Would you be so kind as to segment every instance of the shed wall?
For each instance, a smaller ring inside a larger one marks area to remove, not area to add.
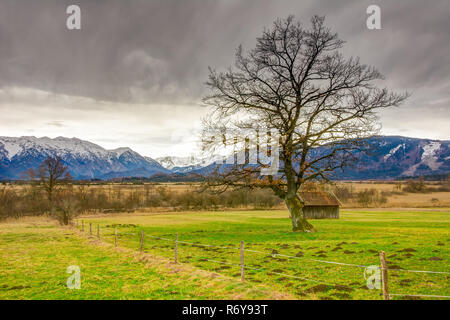
[[[339,217],[339,207],[337,206],[305,206],[303,209],[306,219],[338,219]]]

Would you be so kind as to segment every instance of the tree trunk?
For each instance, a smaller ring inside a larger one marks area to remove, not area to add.
[[[293,228],[293,232],[316,232],[315,228],[307,221],[304,215],[303,210],[303,206],[297,196],[285,200],[287,206],[289,210]]]
[[[68,225],[69,223],[69,214],[67,212],[63,212],[63,223],[64,225]]]

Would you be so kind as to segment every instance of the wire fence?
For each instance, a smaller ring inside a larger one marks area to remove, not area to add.
[[[254,267],[249,264],[244,263],[244,253],[246,252],[274,257],[279,257],[301,261],[307,261],[316,263],[349,267],[362,268],[366,269],[370,267],[374,267],[374,265],[367,265],[317,259],[289,255],[272,252],[268,252],[245,248],[242,240],[241,247],[225,246],[195,242],[182,241],[178,240],[178,234],[174,235],[170,239],[166,236],[157,236],[145,234],[142,229],[140,236],[140,251],[144,252],[144,238],[150,238],[156,240],[161,240],[173,244],[173,248],[169,245],[164,247],[164,252],[174,252],[174,262],[179,264],[178,255],[178,245],[184,245],[194,247],[209,249],[231,250],[240,252],[240,263],[236,263],[201,257],[197,259],[197,262],[210,262],[221,265],[239,267],[241,270],[241,280],[244,281],[245,275],[244,270],[260,271],[268,274],[272,274],[294,279],[335,287],[343,286],[341,284],[335,283],[276,271],[261,267]],[[396,296],[401,297],[414,297],[427,298],[450,299],[449,295],[436,295],[397,293],[388,293],[387,272],[404,272],[437,275],[450,275],[449,271],[414,270],[397,268],[388,268],[385,263],[384,252],[380,252],[380,262],[381,266],[377,267],[381,275],[381,279],[379,279],[382,284],[381,288],[383,293],[384,299],[389,299]],[[114,227],[114,233],[107,235],[114,235],[115,245],[118,246],[118,236],[126,235],[127,236],[136,236],[140,233],[126,232],[118,232]],[[84,227],[84,220],[80,225],[78,221],[76,223],[76,228],[87,232]],[[100,226],[97,224],[97,236],[100,240]],[[89,222],[89,233],[92,237],[92,224]],[[163,248],[159,247],[160,251]]]

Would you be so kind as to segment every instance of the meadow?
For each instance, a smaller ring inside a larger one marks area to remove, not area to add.
[[[238,299],[244,297],[248,299],[293,299],[289,294],[275,292],[270,287],[244,283],[187,265],[175,264],[161,257],[138,254],[134,251],[123,248],[115,248],[108,244],[82,235],[71,227],[60,227],[51,220],[43,218],[23,218],[21,222],[15,221],[0,224],[0,300],[18,299],[23,300],[40,300],[55,299],[59,300],[80,299],[150,299],[154,300],[167,299]],[[81,269],[81,288],[70,290],[66,284],[68,278],[67,267],[76,265]]]
[[[393,210],[373,209],[341,210],[340,220],[312,220],[319,232],[310,234],[291,233],[287,210],[218,211],[95,215],[79,217],[73,227],[60,227],[42,218],[29,218],[0,224],[0,299],[253,299],[383,299],[378,289],[368,290],[364,272],[366,266],[379,265],[379,251],[385,250],[388,262],[390,294],[450,296],[449,274],[414,273],[404,270],[420,270],[450,272],[448,268],[450,233],[450,210],[442,208]],[[64,272],[68,265],[79,265],[82,271],[82,289],[69,291],[64,285],[68,275]],[[240,282],[240,246],[242,240],[245,247],[245,282]],[[178,234],[178,264],[174,263],[175,234]],[[392,299],[426,299],[428,297],[392,296]],[[143,254],[139,252],[141,231],[144,231]],[[115,230],[117,230],[118,248],[114,248]],[[97,239],[97,225],[100,231],[100,239]],[[85,231],[80,231],[83,220]],[[89,236],[89,224],[93,226]]]

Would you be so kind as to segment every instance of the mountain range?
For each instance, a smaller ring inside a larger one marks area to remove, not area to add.
[[[149,177],[159,172],[164,173],[170,173],[170,171],[161,166],[158,162],[150,158],[142,156],[129,148],[120,148],[112,150],[107,150],[93,143],[75,138],[71,138],[59,137],[52,139],[45,137],[41,138],[31,137],[0,137],[0,179],[19,179],[23,176],[23,172],[30,168],[36,168],[48,157],[60,157],[68,167],[70,172],[75,179],[108,179],[129,176]]]
[[[156,161],[160,163],[163,167],[169,170],[174,173],[186,173],[197,170],[201,169],[209,165],[213,162],[205,157],[201,158],[195,156],[183,157],[179,157],[167,156],[165,157],[156,158]]]
[[[93,143],[75,138],[58,137],[53,139],[45,137],[41,138],[31,137],[0,137],[0,180],[11,180],[23,178],[26,170],[38,167],[40,163],[48,157],[60,157],[68,167],[70,172],[75,179],[106,179],[130,177],[138,177],[149,178],[157,176],[160,180],[173,175],[178,177],[191,173],[200,173],[207,172],[214,164],[205,158],[189,157],[166,157],[154,159],[149,157],[145,157],[128,148],[120,148],[112,150],[105,149]],[[355,166],[335,174],[335,179],[357,180],[372,179],[393,179],[408,176],[415,176],[441,174],[450,173],[450,140],[443,141],[427,139],[410,138],[398,136],[375,136],[369,141],[374,151],[368,155],[362,154]]]

